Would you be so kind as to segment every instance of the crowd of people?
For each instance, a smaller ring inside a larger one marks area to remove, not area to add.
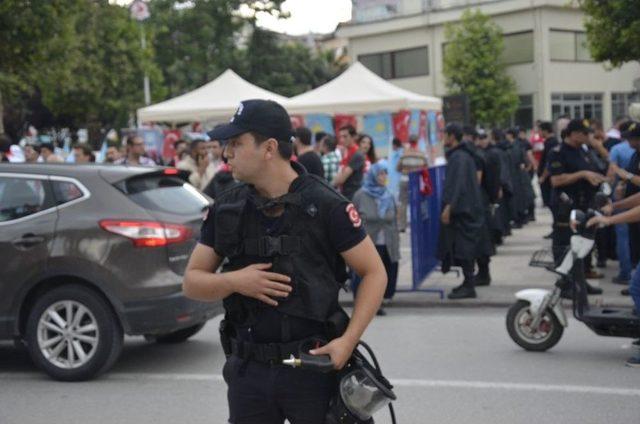
[[[445,128],[444,145],[448,165],[443,197],[438,255],[445,273],[452,265],[461,267],[464,277],[462,284],[449,293],[450,300],[477,297],[476,288],[491,284],[490,261],[496,250],[512,232],[535,220],[535,193],[532,184],[539,183],[543,204],[551,210],[554,220],[552,231],[544,237],[552,240],[554,256],[557,261],[566,249],[571,234],[566,213],[559,206],[562,192],[569,197],[576,208],[588,209],[599,186],[606,180],[614,187],[611,204],[605,212],[623,211],[634,206],[640,187],[640,173],[637,140],[625,136],[638,132],[635,122],[621,116],[606,134],[599,122],[561,117],[555,123],[538,121],[529,137],[524,128],[486,130],[451,123]],[[407,229],[408,175],[428,166],[427,157],[418,147],[418,138],[412,135],[406,144],[394,138],[392,146],[395,163],[378,156],[371,136],[357,132],[353,126],[347,125],[338,129],[337,137],[323,132],[313,133],[306,127],[295,129],[294,160],[353,202],[387,269],[389,282],[385,298],[387,302],[393,297],[396,287],[400,254],[399,234]],[[196,138],[190,141],[179,139],[174,144],[175,155],[168,160],[155,161],[148,156],[143,138],[133,133],[123,143],[109,144],[102,161],[106,163],[143,166],[168,165],[186,171],[191,184],[213,198],[235,182],[224,157],[220,141]],[[608,260],[618,260],[619,271],[612,283],[628,286],[640,256],[640,224],[620,224],[598,231],[595,252],[595,267],[590,254],[585,263],[586,279],[603,278],[603,274],[596,269],[606,267]],[[96,162],[96,154],[87,143],[74,144],[68,157],[52,142],[31,142],[14,144],[5,136],[0,136],[0,161],[39,163],[65,162],[86,163]],[[387,180],[391,170],[400,174],[399,189],[393,192],[389,189]],[[586,284],[589,294],[601,294],[601,288]],[[355,294],[360,279],[352,274],[351,285]],[[626,286],[621,292],[627,296],[630,290]]]

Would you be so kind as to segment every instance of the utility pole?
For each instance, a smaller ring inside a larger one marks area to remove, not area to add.
[[[146,39],[143,21],[150,17],[150,12],[147,3],[142,0],[134,0],[130,6],[131,17],[139,22],[141,31],[141,47],[144,53],[146,49]],[[150,85],[148,76],[145,69],[143,83],[144,97],[145,105],[149,105],[151,103],[150,92]]]

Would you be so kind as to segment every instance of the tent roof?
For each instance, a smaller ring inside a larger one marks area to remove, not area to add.
[[[348,69],[335,79],[315,89],[287,100],[285,104],[290,114],[322,113],[333,114],[338,113],[359,114],[406,109],[441,110],[442,102],[440,98],[421,95],[398,87],[376,75],[359,62],[355,62]]]
[[[259,98],[274,100],[286,105],[287,98],[256,86],[243,79],[230,69],[228,69],[214,80],[192,91],[168,100],[142,108],[137,111],[139,122],[147,122],[151,121],[170,122],[203,121],[213,119],[227,119],[233,115],[242,100]]]

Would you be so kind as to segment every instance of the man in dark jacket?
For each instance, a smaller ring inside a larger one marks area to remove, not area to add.
[[[443,194],[441,220],[442,225],[439,236],[438,256],[442,263],[442,269],[446,272],[451,264],[461,265],[464,276],[464,280],[462,284],[451,291],[448,296],[449,299],[475,298],[474,263],[478,256],[478,242],[481,237],[482,228],[485,224],[483,214],[477,213],[483,208],[481,195],[477,177],[475,160],[466,143],[462,142],[462,128],[456,124],[448,124],[445,130],[445,142],[447,165]]]

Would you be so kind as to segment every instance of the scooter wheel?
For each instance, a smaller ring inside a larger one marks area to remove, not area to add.
[[[556,345],[562,336],[564,329],[555,314],[549,308],[545,311],[537,329],[531,329],[530,324],[533,320],[533,316],[530,309],[530,303],[523,300],[519,300],[508,310],[506,321],[507,331],[514,342],[526,350],[531,351],[545,351]]]

